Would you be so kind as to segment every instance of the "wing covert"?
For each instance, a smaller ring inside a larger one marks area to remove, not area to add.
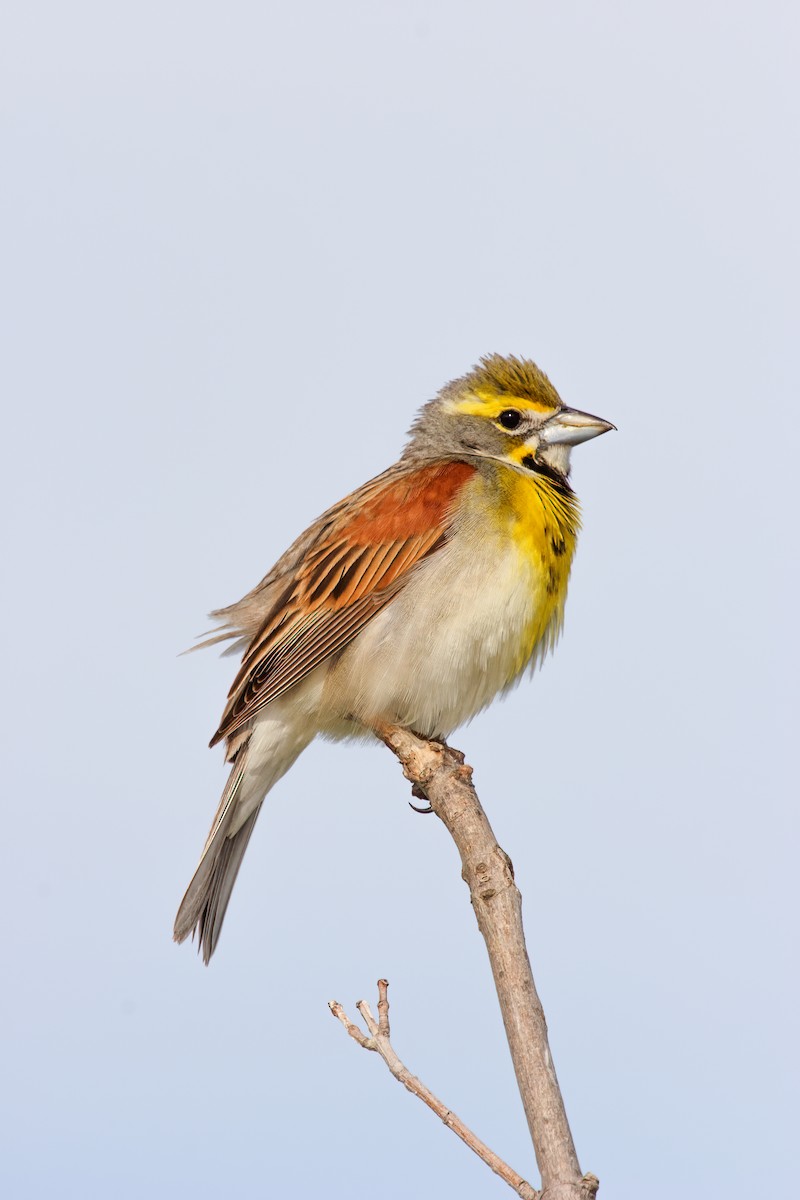
[[[317,539],[308,546],[281,597],[251,641],[229,695],[228,703],[211,746],[240,728],[263,707],[295,686],[321,663],[347,646],[376,614],[390,602],[404,586],[413,568],[445,543],[451,522],[454,500],[477,468],[462,461],[445,461],[414,468],[398,476],[380,477],[353,494],[349,502],[336,507],[332,521],[321,521]]]

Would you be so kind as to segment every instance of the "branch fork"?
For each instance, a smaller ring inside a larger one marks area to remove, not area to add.
[[[525,1200],[592,1200],[600,1186],[596,1176],[581,1172],[549,1046],[546,1020],[533,978],[523,930],[521,899],[509,856],[500,848],[473,786],[472,771],[461,752],[442,742],[430,741],[400,726],[380,725],[373,730],[398,759],[417,799],[424,797],[451,834],[462,861],[462,877],[469,887],[472,906],[487,948],[512,1060],[543,1184],[540,1193],[503,1162],[405,1067],[390,1044],[387,981],[379,981],[378,1020],[363,1000],[356,1005],[368,1029],[368,1035],[350,1020],[339,1003],[331,1002],[330,1009],[362,1048],[376,1051],[399,1081],[428,1105],[472,1149]]]
[[[328,1002],[331,1012],[342,1024],[350,1036],[364,1049],[377,1052],[386,1064],[392,1074],[409,1091],[423,1101],[444,1123],[524,1200],[541,1200],[540,1193],[502,1160],[487,1146],[440,1100],[404,1065],[391,1044],[389,1018],[388,981],[382,978],[378,983],[378,1019],[376,1020],[366,1000],[358,1001],[356,1006],[369,1032],[369,1037],[349,1018],[342,1005],[337,1001]]]

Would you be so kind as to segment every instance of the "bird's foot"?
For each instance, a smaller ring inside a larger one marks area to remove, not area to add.
[[[434,811],[425,792],[417,783],[412,786],[412,794],[415,798],[422,799],[429,802],[425,807],[421,807],[409,802],[409,806],[417,813],[424,815],[428,815]]]

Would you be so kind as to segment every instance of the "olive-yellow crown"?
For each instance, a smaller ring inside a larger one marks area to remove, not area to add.
[[[490,354],[482,357],[479,363],[465,376],[452,382],[444,390],[452,395],[470,393],[487,403],[500,399],[507,401],[513,398],[536,407],[556,411],[563,405],[556,390],[548,378],[532,360],[519,358],[513,355]]]

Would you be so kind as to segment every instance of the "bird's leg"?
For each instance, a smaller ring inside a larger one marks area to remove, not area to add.
[[[448,744],[444,737],[441,738],[429,735],[409,728],[408,732],[409,732],[422,741],[426,742],[435,747],[447,748]]]
[[[427,802],[425,807],[419,807],[409,801],[409,806],[416,812],[427,816],[434,811],[424,790],[419,784],[414,783],[412,787],[412,795]],[[391,748],[390,738],[392,726],[384,722],[377,722],[370,726],[373,733],[381,740]],[[407,731],[420,740],[433,746],[437,746],[443,749],[447,748],[447,744],[444,738],[438,739],[412,729]]]
[[[424,815],[428,815],[434,811],[429,802],[428,797],[424,790],[417,784],[412,785],[412,795],[416,798],[422,799],[428,802],[426,807],[419,807],[409,802],[409,806],[416,812]],[[444,749],[448,747],[445,738],[436,738],[410,730],[414,735],[434,746],[438,746]]]

